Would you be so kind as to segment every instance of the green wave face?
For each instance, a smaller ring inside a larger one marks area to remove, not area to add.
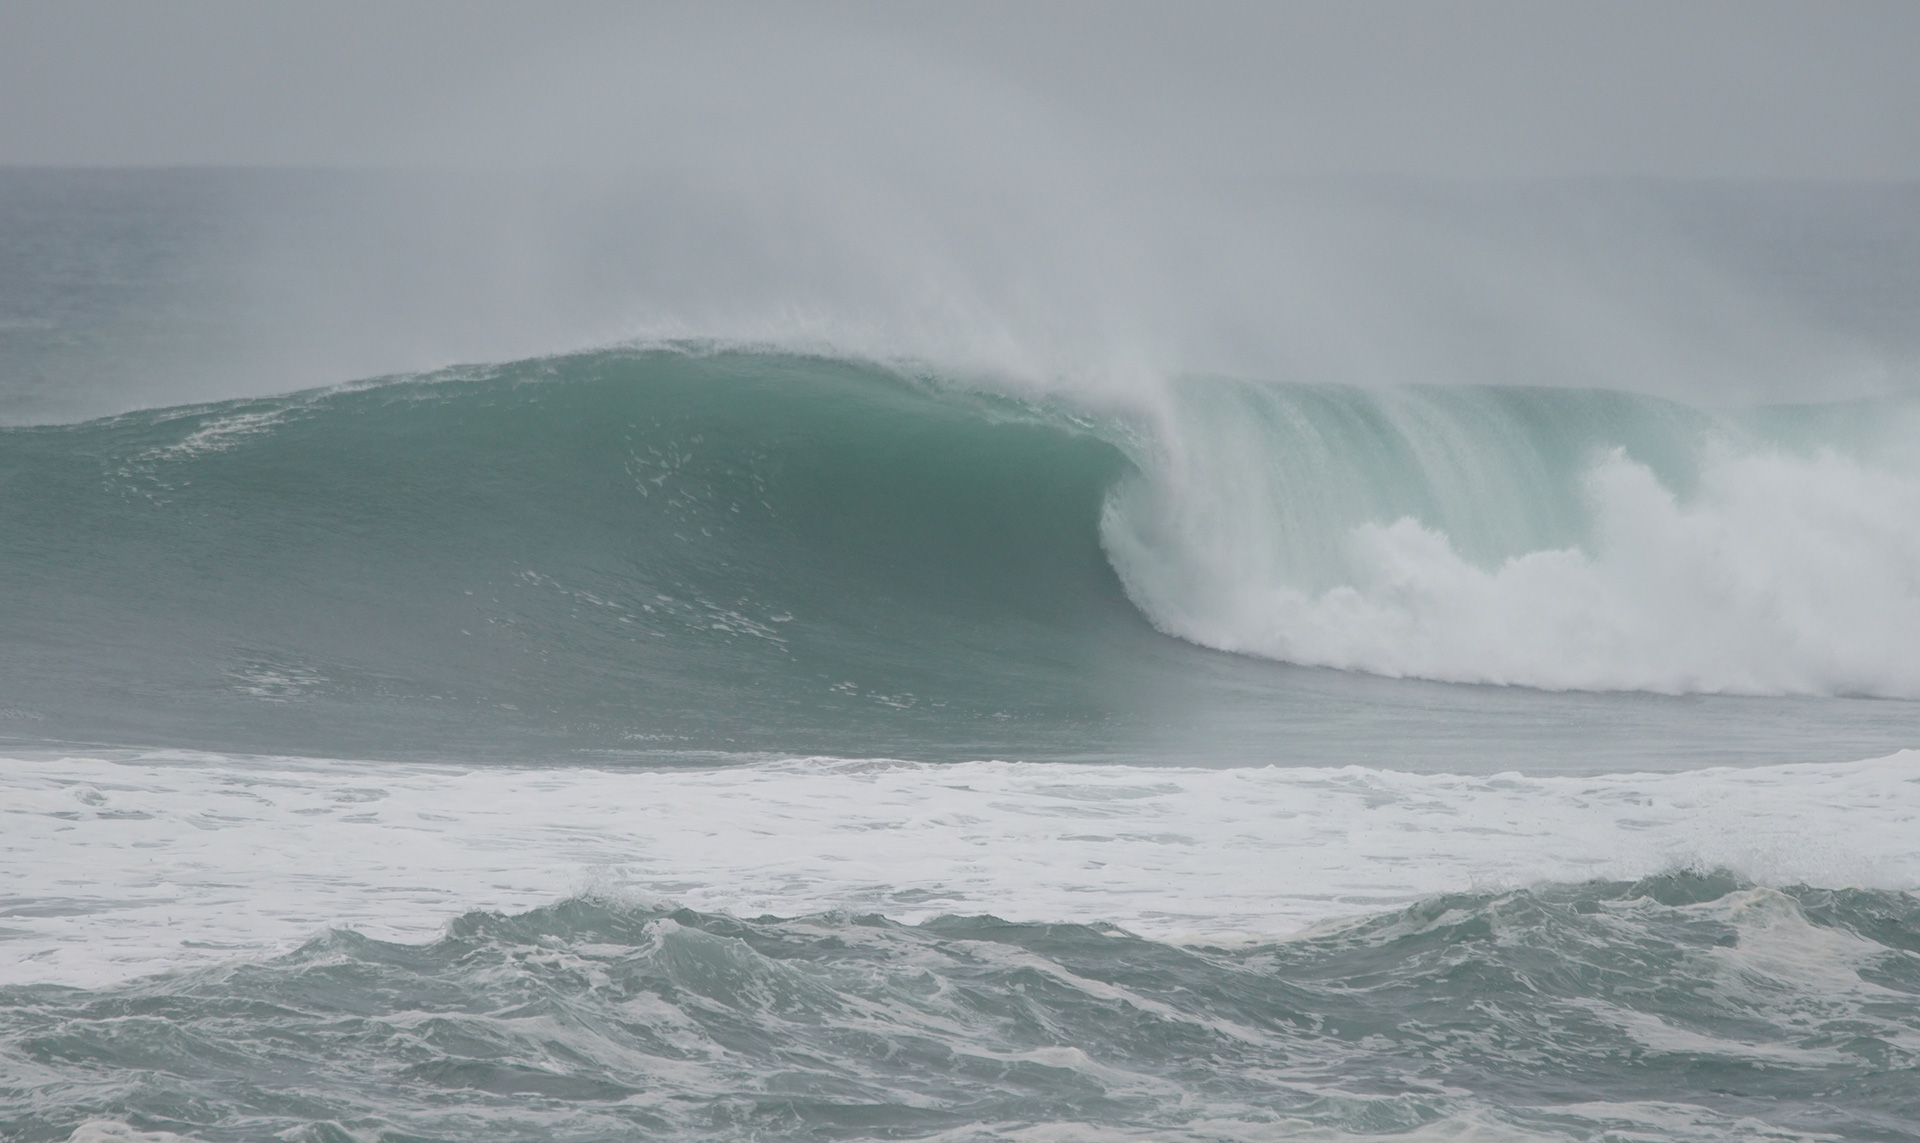
[[[846,733],[943,741],[988,736],[1009,720],[1097,718],[1085,681],[1089,633],[1117,627],[1146,639],[1098,548],[1099,502],[1126,462],[1117,449],[1058,418],[1002,401],[947,396],[878,370],[798,358],[608,353],[286,400],[242,402],[7,435],[6,582],[24,658],[15,675],[123,712],[127,734],[153,719],[238,744],[290,732],[382,741],[550,740],[573,745],[738,749],[846,746]]]
[[[1485,768],[1559,749],[1573,764],[1657,766],[1683,746],[1696,758],[1856,757],[1911,740],[1912,704],[1774,699],[1762,704],[1448,686],[1289,666],[1283,660],[1461,681],[1535,682],[1529,675],[1479,678],[1471,654],[1405,670],[1313,650],[1294,629],[1262,629],[1273,589],[1321,599],[1372,574],[1352,536],[1403,518],[1446,538],[1462,566],[1485,570],[1533,549],[1593,542],[1599,516],[1586,476],[1596,451],[1614,446],[1683,495],[1700,477],[1704,415],[1640,397],[1504,390],[1388,394],[1198,381],[1177,392],[1167,424],[1090,418],[1066,406],[1023,403],[845,361],[761,352],[606,351],[299,395],[0,432],[0,589],[6,596],[3,731],[18,738],[103,741],[283,753],[519,757],[598,752],[1255,759]],[[1568,713],[1601,729],[1569,748]]]

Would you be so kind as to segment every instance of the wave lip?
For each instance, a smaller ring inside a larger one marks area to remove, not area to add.
[[[1920,698],[1920,526],[1920,481],[1911,469],[1911,437],[1890,450],[1840,435],[1790,448],[1778,439],[1797,418],[1773,410],[1768,431],[1652,399],[1621,394],[1504,390],[1353,391],[1213,384],[1193,387],[1170,415],[1157,470],[1118,489],[1103,513],[1103,541],[1130,595],[1160,630],[1221,650],[1390,676],[1574,690]],[[1797,414],[1801,423],[1824,419],[1818,408]],[[1914,411],[1895,402],[1892,424]]]

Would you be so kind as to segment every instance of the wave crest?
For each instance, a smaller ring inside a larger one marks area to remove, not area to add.
[[[1825,447],[1795,453],[1726,422],[1648,399],[1490,392],[1334,395],[1340,416],[1324,415],[1328,395],[1274,390],[1196,393],[1176,434],[1205,434],[1168,453],[1154,479],[1130,481],[1106,505],[1103,541],[1130,595],[1161,630],[1221,650],[1391,676],[1575,690],[1920,697],[1920,526],[1920,483],[1912,475]],[[1224,438],[1241,448],[1214,449],[1212,402],[1265,414]]]
[[[0,679],[10,726],[57,738],[320,755],[550,756],[571,751],[793,751],[855,756],[1364,761],[1483,770],[1539,753],[1539,695],[1438,692],[1275,665],[1271,659],[1393,676],[1598,691],[1920,696],[1920,490],[1912,402],[1722,417],[1634,394],[1533,389],[1393,389],[1193,381],[1098,411],[1066,392],[1024,399],[844,359],[708,348],[605,351],[71,425],[0,430],[0,582],[10,606]],[[1590,765],[1664,766],[1647,744],[1691,740],[1695,761],[1789,761],[1869,756],[1912,743],[1913,713],[1881,704],[1719,704],[1708,710],[1605,697],[1558,698],[1618,731],[1585,745]],[[1473,741],[1445,739],[1380,714],[1438,703],[1481,730]]]

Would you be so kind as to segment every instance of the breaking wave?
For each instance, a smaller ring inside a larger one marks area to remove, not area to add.
[[[897,753],[943,744],[966,756],[1056,749],[1109,756],[1192,724],[1272,742],[1260,719],[1337,716],[1330,683],[1198,649],[1379,675],[1582,691],[1920,698],[1920,406],[1912,400],[1715,414],[1631,393],[1507,388],[1371,389],[1197,379],[1103,396],[1086,386],[1018,397],[935,375],[828,357],[692,347],[603,351],[68,425],[0,429],[0,584],[7,590],[9,730],[283,752],[570,747]],[[1840,758],[1905,744],[1826,738]]]

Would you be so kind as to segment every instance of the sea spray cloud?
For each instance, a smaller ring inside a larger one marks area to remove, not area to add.
[[[164,402],[269,393],[356,377],[665,336],[821,347],[1112,398],[1153,379],[1212,373],[1299,383],[1595,385],[1705,402],[1829,398],[1911,385],[1915,346],[1900,301],[1912,252],[1911,201],[1862,188],[1660,183],[1673,175],[1781,176],[1737,133],[1720,103],[1651,106],[1604,75],[1632,74],[1692,85],[1770,59],[1769,97],[1810,117],[1802,133],[1824,145],[1863,132],[1821,177],[1877,178],[1903,147],[1883,112],[1911,96],[1911,83],[1863,38],[1845,75],[1810,50],[1780,58],[1773,45],[1845,37],[1855,16],[1823,23],[1783,9],[1766,20],[1660,16],[1661,35],[1693,52],[1680,67],[1634,34],[1651,10],[1608,19],[1495,5],[1477,10],[1501,35],[1476,39],[1475,24],[1408,10],[1385,22],[1331,8],[1228,11],[1199,22],[1147,9],[1003,11],[986,21],[851,6],[808,12],[724,7],[627,13],[579,7],[540,21],[502,11],[434,35],[428,17],[359,10],[370,45],[330,71],[300,53],[316,16],[200,8],[224,35],[188,47],[132,18],[112,32],[139,61],[168,44],[209,66],[155,65],[157,89],[228,109],[231,151],[164,162],[298,162],[335,168],[305,180],[236,174],[236,203],[175,244],[211,244],[179,276],[223,285],[186,326],[221,332],[155,378],[106,365],[60,377],[62,417]],[[274,59],[288,82],[315,88],[303,155],[273,151],[252,76]],[[1480,87],[1459,76],[1462,40],[1478,43]],[[419,48],[411,68],[375,66],[410,43]],[[1598,121],[1623,125],[1605,136],[1568,129]],[[1538,70],[1561,59],[1544,99]],[[121,96],[156,116],[172,105]]]

